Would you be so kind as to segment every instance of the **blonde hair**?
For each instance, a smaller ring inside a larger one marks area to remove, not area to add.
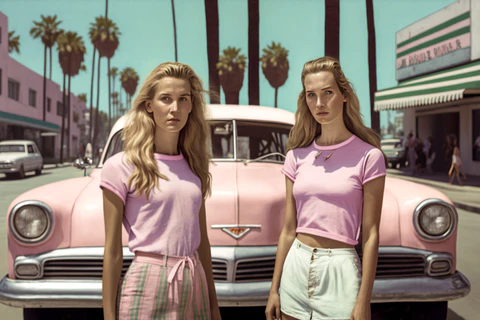
[[[211,176],[209,172],[209,164],[210,158],[207,148],[210,140],[209,129],[206,119],[206,106],[203,85],[200,79],[190,66],[175,62],[167,62],[161,64],[154,69],[146,79],[132,105],[131,109],[128,113],[128,120],[122,134],[125,142],[125,153],[127,161],[136,167],[129,180],[129,187],[133,184],[137,194],[145,194],[147,199],[152,190],[159,187],[159,178],[167,180],[169,179],[160,172],[154,159],[154,147],[155,125],[153,114],[148,113],[146,109],[146,102],[154,99],[159,80],[165,77],[172,77],[187,80],[191,86],[192,108],[186,124],[179,133],[178,147],[187,161],[192,172],[200,178],[202,186],[202,195],[204,199],[211,193]]]
[[[321,58],[305,63],[301,76],[301,80],[303,88],[299,96],[297,104],[297,110],[295,114],[295,124],[291,130],[289,136],[287,143],[287,151],[293,149],[310,145],[317,136],[321,135],[321,125],[315,120],[310,111],[306,102],[306,95],[304,83],[305,78],[308,74],[317,73],[321,71],[328,71],[332,73],[337,84],[342,94],[347,100],[344,104],[343,109],[343,118],[346,128],[362,140],[380,149],[380,139],[379,134],[364,125],[360,111],[360,104],[351,84],[345,76],[341,68],[339,61],[331,57],[326,56]]]

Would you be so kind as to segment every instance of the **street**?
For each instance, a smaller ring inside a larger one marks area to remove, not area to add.
[[[472,253],[478,253],[478,248],[476,244],[478,241],[478,230],[480,230],[480,214],[458,208],[459,220],[457,250],[457,268],[468,278],[471,283],[471,293],[466,297],[449,303],[449,309],[448,320],[472,320],[476,319],[480,313],[480,274],[478,266],[480,265],[480,255]],[[15,197],[23,192],[42,185],[53,182],[74,177],[79,177],[83,176],[83,170],[79,170],[69,166],[64,167],[45,169],[40,177],[29,173],[24,180],[7,180],[4,175],[0,175],[0,188],[2,196],[0,198],[0,240],[0,275],[3,277],[7,272],[7,249],[5,219],[8,206]],[[264,319],[264,307],[258,307],[256,308],[235,308],[222,310],[223,318],[228,319],[238,318]],[[0,309],[1,319],[10,320],[18,320],[22,319],[22,309],[14,308],[0,304]],[[468,192],[473,192],[471,186]]]

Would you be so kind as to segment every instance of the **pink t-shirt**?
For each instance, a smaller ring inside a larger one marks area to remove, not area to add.
[[[296,202],[297,220],[297,227],[296,232],[315,235],[354,245],[358,243],[363,211],[363,185],[370,180],[386,175],[385,159],[382,152],[377,148],[352,135],[349,139],[337,145],[325,146],[318,146],[315,141],[310,146],[291,150],[287,153],[285,162],[282,172],[294,181],[293,194]],[[323,150],[320,156],[315,157]],[[324,159],[330,155],[329,159]]]
[[[134,165],[128,163],[123,151],[106,160],[102,170],[100,187],[108,189],[117,195],[124,203],[124,209],[123,224],[129,236],[128,246],[131,252],[140,251],[150,253],[174,256],[190,256],[195,253],[200,243],[199,211],[201,206],[202,200],[201,180],[191,170],[186,160],[182,154],[172,156],[154,153],[159,172],[168,177],[169,181],[159,178],[159,189],[154,187],[147,202],[145,195],[134,194],[133,184],[129,189],[128,181],[134,170]]]

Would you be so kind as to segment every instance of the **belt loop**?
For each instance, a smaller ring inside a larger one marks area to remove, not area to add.
[[[167,264],[168,258],[167,260],[167,255],[164,255],[164,268],[167,268]]]

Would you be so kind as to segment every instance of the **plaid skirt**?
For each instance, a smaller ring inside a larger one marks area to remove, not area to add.
[[[133,261],[120,284],[118,298],[118,316],[120,320],[131,319],[154,319],[175,320],[179,319],[206,320],[211,319],[207,284],[205,274],[197,253],[190,257],[174,257],[137,252]]]

